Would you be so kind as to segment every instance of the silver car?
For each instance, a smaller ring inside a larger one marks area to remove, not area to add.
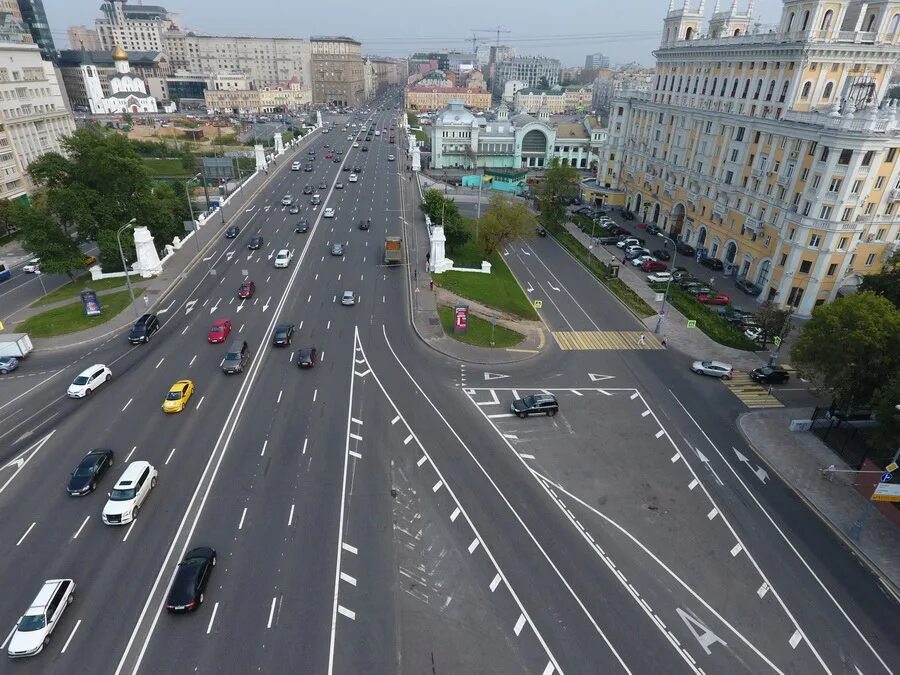
[[[355,296],[353,290],[347,290],[343,292],[341,299],[341,304],[345,306],[351,306],[355,305]]]
[[[694,373],[717,377],[726,380],[730,380],[733,374],[733,368],[731,364],[717,361],[701,361],[699,360],[692,363],[691,369]]]

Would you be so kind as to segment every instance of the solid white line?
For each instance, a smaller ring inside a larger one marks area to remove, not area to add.
[[[123,408],[121,410],[123,413],[132,402],[134,398],[130,398]]]
[[[219,604],[217,601],[214,605],[210,618],[206,632],[208,636],[211,632],[216,615],[218,608]]]
[[[520,614],[515,624],[514,629],[514,635],[519,636],[523,627],[526,621],[524,614]]]
[[[270,612],[267,625],[267,628],[271,628],[273,623],[274,615],[277,601],[277,597],[273,597],[270,609]]]
[[[173,447],[170,452],[165,461],[164,464],[167,465],[172,457],[175,451],[175,448]]]
[[[75,533],[72,538],[77,539],[79,535],[87,523],[90,519],[91,515],[85,517],[84,521]]]
[[[247,507],[244,507],[242,513],[238,526],[238,529],[241,530],[247,513]]]
[[[61,650],[60,653],[64,654],[75,635],[75,634],[82,622],[82,620],[78,619],[69,636]]]
[[[357,555],[359,550],[355,547],[345,542],[341,544],[341,546],[344,550],[352,554]]]
[[[126,457],[124,463],[127,464],[127,463],[136,450],[137,446],[133,446],[133,447],[129,453]]]
[[[295,505],[293,504],[292,503],[289,515],[288,523],[288,527],[292,526],[292,522],[295,510]]]
[[[343,572],[341,572],[340,576],[341,580],[345,581],[353,586],[357,586],[357,580],[353,577]]]
[[[16,544],[17,547],[24,541],[27,536],[35,526],[37,522],[33,522],[26,531],[21,537]]]

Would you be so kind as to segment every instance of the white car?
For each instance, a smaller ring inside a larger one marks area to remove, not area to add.
[[[94,364],[79,374],[73,381],[67,390],[67,396],[71,398],[81,398],[89,395],[100,386],[111,379],[112,375],[111,371],[105,364]]]
[[[287,268],[292,258],[291,253],[286,249],[280,249],[276,254],[274,261],[274,268]]]
[[[641,245],[639,240],[633,237],[629,237],[620,241],[616,243],[616,246],[621,249],[624,249],[631,246],[639,246]]]
[[[281,204],[286,206],[290,206],[292,204],[293,200],[291,195],[285,195],[282,199]]]
[[[135,461],[129,464],[109,494],[109,498],[102,512],[102,522],[108,525],[115,525],[126,524],[136,519],[140,509],[150,492],[156,486],[158,471],[147,461]]]
[[[375,135],[376,137],[381,135],[381,134],[380,130],[376,130],[375,133]]]
[[[300,161],[296,161],[292,163],[291,167],[291,171],[300,171],[301,165]]]
[[[656,261],[656,258],[650,255],[643,255],[635,258],[631,260],[631,264],[636,267],[640,267],[646,262],[652,261]]]
[[[73,600],[76,584],[72,579],[52,579],[45,582],[25,613],[18,621],[10,638],[7,653],[10,658],[21,658],[35,655],[41,652],[49,642],[51,635],[58,625],[63,613]]]
[[[358,177],[355,173],[351,173],[348,178],[348,182],[357,182],[358,178]]]
[[[34,258],[30,260],[23,266],[22,271],[26,273],[37,273],[40,269],[40,258]]]
[[[354,292],[351,290],[344,290],[341,299],[341,304],[344,306],[351,306],[355,305],[356,298]]]
[[[663,283],[670,282],[673,278],[672,274],[668,272],[656,272],[648,275],[647,280],[652,283]]]
[[[353,140],[353,136],[352,135],[348,135],[347,138],[348,142],[349,141]]]
[[[762,337],[763,331],[762,327],[758,326],[751,326],[744,331],[744,335],[749,339],[754,341],[758,340]]]
[[[324,210],[323,216],[326,218],[333,218],[335,214],[335,212],[334,208],[328,207]]]
[[[359,143],[355,141],[354,142],[352,147],[357,148],[359,147]]]

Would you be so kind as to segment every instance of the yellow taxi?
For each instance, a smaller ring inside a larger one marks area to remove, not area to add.
[[[180,380],[172,386],[167,394],[161,409],[167,413],[175,413],[183,411],[194,391],[194,383],[190,380]]]

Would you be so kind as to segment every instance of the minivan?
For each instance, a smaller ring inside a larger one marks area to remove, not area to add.
[[[159,331],[160,325],[157,315],[148,313],[141,316],[134,325],[128,336],[129,343],[134,344],[147,343],[154,332]]]
[[[248,345],[246,341],[236,340],[231,345],[222,363],[222,369],[224,373],[231,374],[243,372],[244,368],[250,360],[250,353]]]
[[[74,599],[75,583],[72,579],[52,579],[44,582],[40,590],[26,612],[18,621],[9,642],[8,653],[9,658],[18,658],[36,655],[42,651],[59,622],[64,611]]]

